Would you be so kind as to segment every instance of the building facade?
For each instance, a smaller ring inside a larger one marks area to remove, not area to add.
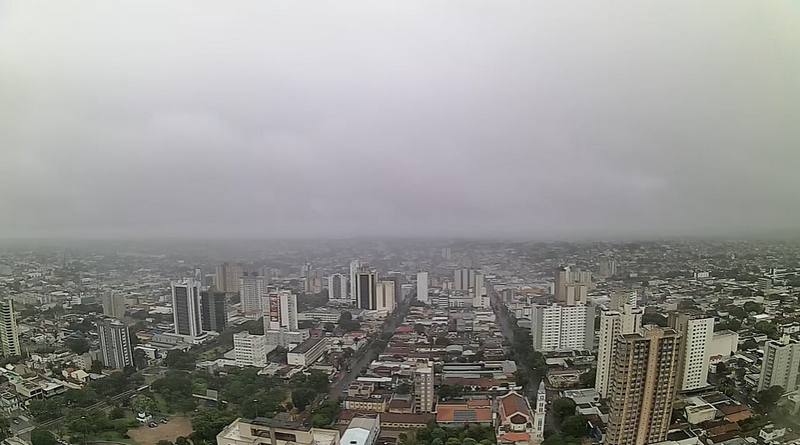
[[[236,333],[233,337],[234,345],[234,352],[236,365],[240,367],[264,367],[267,363],[267,346],[266,337],[262,335],[254,335],[245,331]]]
[[[227,311],[226,294],[213,288],[201,291],[201,324],[204,331],[222,332],[227,327]]]
[[[621,334],[628,334],[640,332],[643,309],[628,304],[624,304],[621,311],[611,310],[601,310],[598,344],[597,366],[595,388],[602,398],[607,398],[610,379],[612,373],[616,342]]]
[[[234,264],[225,262],[216,267],[215,282],[217,289],[223,292],[231,294],[239,294],[240,279],[243,275],[243,268],[241,264]]]
[[[428,272],[418,272],[416,278],[416,286],[417,300],[425,304],[429,304],[430,300],[429,299],[428,291],[429,283],[429,277]]]
[[[331,274],[328,279],[328,294],[329,300],[336,301],[348,301],[348,280],[346,276],[342,274]]]
[[[101,359],[105,367],[119,369],[134,366],[130,335],[128,327],[120,321],[115,319],[106,319],[97,323],[100,342]]]
[[[17,356],[21,355],[19,336],[15,313],[13,300],[10,299],[0,300],[0,347],[2,347],[2,352],[3,356]]]
[[[257,317],[261,315],[262,311],[262,300],[267,294],[267,281],[264,276],[253,273],[244,273],[239,281],[239,292],[241,308],[241,312],[247,317]]]
[[[783,388],[785,392],[791,392],[798,388],[800,384],[800,343],[794,340],[790,340],[787,335],[780,340],[770,340],[765,343],[764,357],[758,387],[759,391],[765,390],[773,386],[779,386]]]
[[[579,305],[588,303],[588,292],[591,288],[591,272],[569,267],[564,267],[557,270],[555,275],[554,292],[556,302],[563,303],[567,305]]]
[[[432,362],[418,364],[414,371],[414,395],[417,412],[424,413],[429,413],[434,411],[434,401],[436,400],[434,392],[434,370]]]
[[[708,386],[707,380],[709,368],[709,345],[714,335],[714,318],[701,315],[674,313],[669,316],[669,324],[681,337],[681,359],[678,374],[678,390],[683,391],[690,391]]]
[[[186,337],[195,338],[201,336],[202,331],[200,300],[201,283],[193,278],[187,278],[177,282],[172,282],[172,295],[174,328],[174,332],[179,335]]]
[[[126,310],[125,298],[112,292],[107,292],[102,297],[103,315],[110,317],[120,319],[124,317]]]
[[[532,306],[531,326],[534,350],[545,352],[569,350],[592,350],[594,341],[594,307],[589,305],[570,306],[561,304],[553,304],[551,305],[536,305]]]

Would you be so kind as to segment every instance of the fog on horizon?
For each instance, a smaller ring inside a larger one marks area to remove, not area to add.
[[[208,237],[212,238],[429,237],[544,238],[712,236],[787,233],[800,229],[800,3],[791,1],[557,2],[531,1],[283,2],[269,1],[226,3],[206,1],[60,2],[0,1],[0,238]]]

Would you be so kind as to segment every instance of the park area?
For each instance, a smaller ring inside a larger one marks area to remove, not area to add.
[[[128,430],[128,435],[132,441],[142,445],[149,444],[156,444],[161,440],[169,441],[174,443],[178,436],[188,437],[192,432],[192,426],[189,418],[181,416],[170,417],[169,422],[165,424],[159,423],[157,427],[151,428],[146,425],[141,426],[137,428]]]

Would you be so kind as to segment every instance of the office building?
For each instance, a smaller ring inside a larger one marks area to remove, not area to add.
[[[375,271],[362,268],[363,269],[356,273],[356,295],[357,307],[366,310],[376,310],[377,308],[376,292],[377,280],[377,275]]]
[[[780,340],[770,340],[765,343],[764,354],[758,388],[759,392],[774,386],[779,386],[784,389],[784,392],[790,392],[796,390],[800,385],[800,378],[798,374],[800,371],[800,342],[790,339],[787,334]]]
[[[680,335],[673,329],[645,325],[640,333],[623,334],[618,337],[614,360],[614,368],[609,390],[609,403],[610,409],[607,433],[604,439],[605,445],[644,445],[666,441],[671,420],[673,403],[677,388],[677,377],[680,358]]]
[[[262,304],[264,308],[264,331],[278,331],[280,330],[293,331],[298,331],[298,319],[297,296],[287,289],[269,293]]]
[[[555,301],[569,305],[579,305],[588,303],[588,292],[591,288],[591,273],[587,271],[581,271],[580,269],[568,267],[564,267],[556,270],[554,289]]]
[[[329,351],[329,344],[327,338],[323,337],[313,337],[306,340],[291,350],[287,354],[287,362],[289,365],[306,367],[311,365]]]
[[[434,401],[436,400],[434,392],[434,368],[431,362],[418,363],[414,371],[414,395],[417,412],[426,413],[434,412]]]
[[[599,263],[599,270],[598,275],[602,278],[607,279],[613,277],[617,274],[617,265],[616,261],[612,258],[602,258]]]
[[[267,363],[267,344],[266,337],[262,335],[254,335],[244,331],[233,335],[235,361],[237,366],[242,367],[252,366],[255,367],[265,367]]]
[[[263,312],[261,304],[263,299],[267,294],[267,281],[264,276],[254,273],[244,273],[239,281],[239,291],[241,312],[248,318],[258,318]]]
[[[240,279],[243,275],[243,268],[241,264],[234,264],[225,262],[217,266],[215,275],[216,279],[216,286],[220,291],[231,294],[239,294]]]
[[[300,422],[292,422],[275,418],[257,417],[253,419],[246,419],[238,418],[220,431],[216,438],[216,445],[348,445],[340,441],[340,432],[335,429],[329,429],[315,428],[305,425]]]
[[[118,295],[112,292],[107,292],[102,297],[103,314],[108,317],[120,319],[124,318],[126,310],[126,305],[124,296]]]
[[[303,278],[303,289],[304,293],[309,294],[317,294],[322,292],[322,278],[317,270],[311,269],[307,273]]]
[[[465,268],[454,270],[454,274],[453,287],[456,290],[460,290],[467,291],[474,286],[475,276],[475,271],[471,269]]]
[[[172,291],[173,316],[175,333],[182,336],[189,338],[190,342],[196,338],[202,336],[202,329],[200,303],[200,297],[201,283],[193,278],[186,278],[181,281],[171,283]]]
[[[2,355],[7,357],[10,356],[20,356],[21,352],[18,329],[15,316],[13,300],[9,299],[0,300],[0,345],[2,348]]]
[[[396,308],[396,298],[395,294],[396,284],[395,280],[382,280],[377,283],[375,288],[376,294],[375,300],[376,304],[375,310],[390,313]]]
[[[427,304],[430,302],[428,293],[429,279],[428,272],[418,272],[417,275],[416,292],[417,290],[417,300],[422,303]]]
[[[470,290],[473,300],[472,307],[486,309],[490,308],[490,300],[486,291],[484,275],[480,273],[475,273],[474,276],[473,286]]]
[[[602,399],[608,397],[608,389],[613,368],[613,359],[615,355],[616,340],[623,334],[635,333],[640,332],[643,309],[625,303],[620,311],[612,310],[603,310],[600,314],[600,322],[598,342],[597,366],[595,388]]]
[[[403,292],[402,285],[404,278],[403,274],[396,272],[389,272],[386,277],[381,278],[384,281],[391,281],[394,286],[394,290],[395,306],[402,300],[404,296]]]
[[[708,386],[707,379],[709,367],[709,345],[714,335],[714,318],[701,315],[682,313],[672,313],[669,317],[669,324],[681,337],[681,358],[679,366],[677,386],[679,391],[690,391]]]
[[[533,305],[531,316],[531,325],[534,350],[542,352],[547,352],[573,350],[592,350],[594,341],[594,307],[589,305],[571,306],[560,304],[550,305]]]
[[[101,359],[105,367],[119,369],[134,366],[132,349],[131,345],[129,329],[125,324],[115,319],[108,319],[97,322],[97,326],[99,334]]]
[[[350,290],[349,295],[350,299],[355,306],[358,306],[357,291],[357,274],[361,268],[361,264],[360,260],[351,260],[349,267],[349,284]]]
[[[331,274],[328,279],[328,298],[332,301],[348,301],[348,281],[346,276],[342,274]]]
[[[221,332],[227,327],[227,311],[226,294],[213,287],[206,290],[201,291],[201,323],[203,331],[208,331]]]

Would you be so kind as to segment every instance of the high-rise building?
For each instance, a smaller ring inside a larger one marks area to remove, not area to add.
[[[285,290],[274,292],[270,292],[262,304],[264,308],[264,327],[265,331],[278,331],[280,330],[293,331],[298,331],[298,320],[297,297],[291,291]]]
[[[681,336],[680,349],[681,359],[679,365],[677,385],[679,391],[690,391],[708,386],[707,379],[709,368],[709,345],[714,335],[714,318],[701,315],[681,313],[672,313],[669,317],[669,326],[675,330]]]
[[[123,323],[115,319],[107,319],[98,322],[97,326],[99,334],[100,344],[100,351],[103,365],[110,368],[120,369],[134,366],[129,328]]]
[[[267,294],[267,282],[264,277],[253,272],[254,273],[244,273],[239,281],[239,292],[241,308],[241,312],[247,317],[253,317],[257,318],[263,311],[261,304],[263,299]]]
[[[534,439],[536,443],[541,443],[544,439],[544,431],[546,415],[546,391],[544,383],[542,379],[537,391],[537,400],[534,414],[533,431]]]
[[[303,289],[304,293],[309,294],[316,294],[322,292],[322,279],[318,270],[310,269],[307,274],[303,279]]]
[[[432,363],[425,363],[419,362],[414,371],[414,395],[417,412],[426,413],[433,412],[435,396],[434,391],[434,369]]]
[[[490,307],[490,300],[488,296],[486,291],[484,275],[480,273],[475,273],[474,276],[473,286],[472,286],[470,291],[473,299],[472,306],[476,308],[481,308],[486,309]]]
[[[800,342],[791,339],[786,335],[780,340],[770,340],[765,343],[764,354],[758,388],[759,392],[774,386],[780,386],[786,393],[800,388]]]
[[[13,300],[10,299],[0,300],[0,347],[2,347],[2,356],[17,356],[21,355],[21,351],[19,339],[18,328],[15,317],[14,306]]]
[[[254,335],[244,331],[233,335],[235,361],[237,366],[242,367],[248,366],[259,367],[264,367],[267,363],[267,344],[266,337],[262,335]]]
[[[546,352],[572,350],[592,350],[594,341],[594,307],[589,305],[571,306],[560,304],[550,305],[533,305],[531,317],[533,345],[534,349],[541,352]]]
[[[599,263],[599,268],[598,275],[602,278],[606,279],[615,276],[617,272],[617,266],[616,261],[612,258],[602,258]]]
[[[616,340],[623,334],[636,333],[640,331],[643,309],[625,303],[620,311],[614,310],[603,310],[600,314],[600,320],[596,377],[595,388],[602,398],[607,398],[609,385],[613,369],[613,360],[615,356]]]
[[[121,295],[118,295],[112,292],[107,292],[102,297],[103,315],[110,317],[120,319],[124,317],[126,310],[125,298]]]
[[[623,334],[618,337],[614,360],[614,369],[609,389],[610,395],[609,401],[610,409],[608,428],[604,441],[605,445],[644,445],[666,441],[671,419],[673,402],[677,389],[677,374],[680,358],[680,335],[672,329],[649,325],[642,328],[642,333]]]
[[[328,298],[332,301],[344,301],[348,300],[348,283],[346,275],[336,273],[329,276],[328,283]]]
[[[360,260],[356,259],[351,261],[349,267],[349,283],[350,289],[349,296],[352,302],[356,306],[358,306],[357,291],[357,274],[361,268],[361,264]]]
[[[425,304],[429,304],[429,298],[428,291],[429,279],[428,272],[417,272],[417,300]]]
[[[569,305],[578,305],[588,303],[588,292],[591,287],[591,273],[587,271],[581,271],[580,269],[568,267],[564,267],[556,270],[554,289],[555,297],[555,301]]]
[[[441,255],[442,259],[447,260],[449,260],[448,261],[452,259],[452,249],[449,247],[445,247],[441,249]]]
[[[610,304],[609,309],[612,311],[622,311],[626,305],[633,307],[638,307],[638,295],[636,291],[619,291],[611,294],[610,300]]]
[[[463,268],[454,270],[454,274],[453,287],[456,290],[462,290],[467,291],[474,286],[475,276],[475,271],[467,268]]]
[[[376,295],[375,299],[376,303],[375,310],[391,313],[396,308],[396,301],[395,290],[396,288],[394,280],[381,280],[376,284],[375,289]]]
[[[226,294],[213,287],[206,290],[201,291],[201,324],[203,331],[208,331],[221,332],[227,327],[227,313]]]
[[[216,279],[216,288],[226,293],[235,294],[239,293],[240,278],[243,276],[243,268],[241,264],[234,264],[225,262],[217,266],[215,275]]]
[[[200,303],[200,297],[201,283],[193,278],[186,278],[178,282],[172,282],[172,294],[173,316],[175,329],[175,333],[193,339],[202,335],[202,329]]]
[[[356,299],[358,308],[369,310],[376,310],[377,308],[376,292],[377,280],[377,275],[375,271],[362,268],[361,270],[356,273]]]

